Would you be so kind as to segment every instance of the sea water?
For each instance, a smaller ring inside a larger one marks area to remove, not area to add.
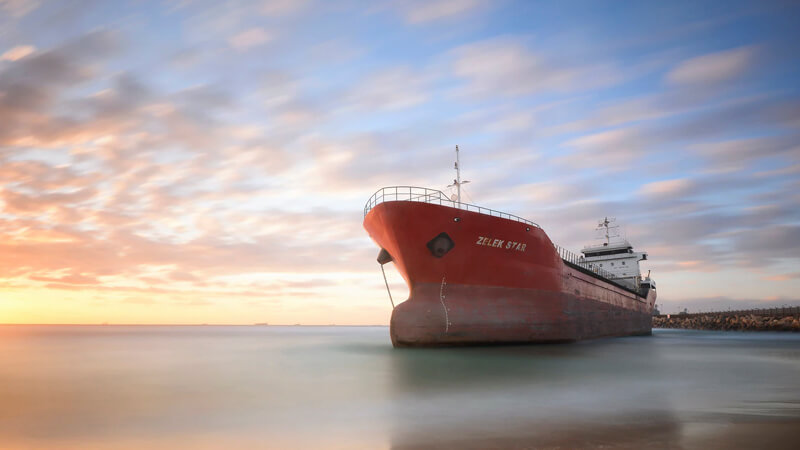
[[[0,326],[0,448],[222,448],[241,445],[250,448],[547,448],[604,447],[649,448],[799,448],[800,439],[800,334],[655,330],[652,336],[590,340],[571,344],[438,349],[392,349],[387,327],[177,326]]]

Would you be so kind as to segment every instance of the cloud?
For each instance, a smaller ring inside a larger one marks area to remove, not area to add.
[[[261,0],[259,10],[261,14],[269,16],[283,16],[296,13],[306,8],[311,4],[310,0]]]
[[[511,199],[524,204],[531,205],[537,209],[563,206],[576,201],[585,202],[589,199],[592,191],[587,185],[591,183],[584,184],[577,182],[564,182],[560,180],[551,180],[526,184],[514,183],[510,186],[499,185],[495,188],[490,188],[480,194],[483,199],[493,205],[501,205]]]
[[[800,279],[800,272],[795,272],[791,273],[786,273],[768,276],[763,277],[764,280],[771,281],[786,281],[796,279]]]
[[[86,233],[73,233],[74,239],[70,241],[36,241],[29,239],[22,241],[5,241],[1,246],[4,255],[0,260],[0,273],[6,274],[13,269],[23,267],[29,273],[60,271],[67,270],[85,277],[109,276],[130,278],[141,272],[143,266],[174,266],[182,269],[169,275],[171,280],[195,282],[207,276],[285,271],[306,272],[335,271],[341,269],[343,261],[349,261],[357,255],[364,261],[372,260],[365,253],[372,253],[365,248],[354,248],[350,245],[323,242],[316,238],[308,240],[309,234],[302,233],[307,238],[301,241],[299,232],[287,238],[276,232],[253,237],[254,243],[224,242],[207,237],[186,243],[176,243],[164,242],[157,238],[146,238],[127,231],[109,232],[105,231],[96,237]],[[58,280],[41,280],[61,283],[76,283],[80,280],[74,276]],[[306,244],[315,241],[313,246]]]
[[[99,174],[81,173],[69,167],[54,167],[39,161],[22,160],[24,161],[7,161],[0,165],[0,180],[7,189],[17,185],[22,188],[36,190],[42,189],[47,190],[59,190],[66,189],[71,190],[88,187],[99,181]],[[0,196],[3,191],[0,187]]]
[[[785,175],[800,174],[800,163],[781,167],[776,169],[757,172],[756,175],[763,178],[768,178]]]
[[[692,180],[684,178],[675,179],[649,183],[644,185],[640,189],[640,193],[650,197],[658,197],[665,196],[672,197],[684,195],[690,192],[695,187],[695,183]]]
[[[526,217],[541,224],[555,242],[575,251],[591,240],[591,231],[596,219],[607,215],[617,217],[631,242],[640,249],[650,252],[651,258],[645,265],[659,273],[705,271],[723,273],[738,267],[770,272],[784,266],[785,262],[795,260],[800,248],[800,236],[794,226],[786,225],[800,221],[797,211],[800,200],[793,185],[775,180],[775,186],[764,185],[755,174],[698,175],[694,177],[689,176],[660,181],[644,182],[635,190],[625,186],[620,192],[628,192],[618,201],[618,191],[607,183],[607,175],[598,175],[595,179],[583,177],[567,178],[541,186],[537,184],[517,191],[512,188],[491,198],[486,205]],[[521,196],[529,210],[500,206],[503,198]],[[765,189],[774,194],[764,198],[758,197]],[[742,207],[755,204],[760,207]],[[609,189],[596,189],[606,185]]]
[[[587,112],[586,116],[577,120],[553,127],[549,132],[555,134],[593,131],[600,128],[614,127],[634,122],[643,122],[687,113],[708,107],[715,99],[710,92],[694,92],[689,93],[681,90],[670,90],[665,92],[606,102],[597,108]]]
[[[73,274],[60,277],[29,276],[29,279],[42,282],[66,284],[73,285],[90,285],[99,284],[98,278],[90,276],[85,276],[78,274]]]
[[[641,162],[643,156],[654,155],[681,157],[686,155],[680,151],[700,150],[701,154],[714,155],[717,161],[727,152],[730,160],[736,159],[734,153],[756,155],[763,149],[761,156],[772,154],[788,154],[788,150],[794,147],[794,133],[790,127],[800,117],[799,100],[792,97],[766,97],[762,98],[739,98],[718,104],[678,117],[673,120],[638,124],[589,134],[568,140],[563,145],[576,150],[561,158],[562,162],[580,167],[594,167],[600,170],[621,171]],[[745,138],[742,144],[733,144],[743,138],[733,138],[744,130],[771,129],[775,134],[771,137],[755,139]],[[672,155],[665,153],[665,149],[673,149]],[[759,144],[748,149],[746,145]],[[703,140],[716,141],[707,144]]]
[[[4,212],[14,216],[15,227],[0,226],[3,245],[0,275],[27,276],[54,289],[101,289],[88,283],[100,277],[115,277],[101,288],[113,293],[136,288],[136,277],[147,274],[144,266],[161,265],[175,266],[170,276],[163,277],[165,285],[187,283],[194,289],[203,289],[207,278],[229,273],[243,274],[257,271],[334,269],[364,250],[358,246],[327,242],[323,236],[336,236],[328,220],[337,213],[321,213],[325,227],[312,215],[302,219],[313,228],[313,233],[293,223],[289,239],[285,225],[277,230],[244,211],[272,193],[264,176],[281,170],[282,141],[264,135],[262,129],[237,119],[228,123],[226,114],[234,105],[227,90],[215,85],[198,85],[169,93],[155,88],[142,77],[128,72],[99,75],[98,70],[114,50],[100,41],[111,36],[100,33],[4,65],[0,79],[0,115],[9,120],[0,123],[0,141],[14,149],[14,160],[5,161],[6,152],[0,153],[0,178],[5,186],[0,193]],[[298,219],[275,210],[270,217],[283,217],[291,224]],[[330,257],[321,257],[308,244],[322,238],[317,249]],[[43,157],[37,154],[48,148],[55,148]],[[91,84],[91,89],[72,89]],[[347,239],[355,233],[348,228]]]
[[[251,28],[233,36],[228,39],[228,43],[234,48],[239,51],[244,51],[254,47],[262,45],[273,40],[273,36],[261,28]]]
[[[762,227],[756,232],[752,230],[743,230],[732,233],[731,237],[739,259],[749,265],[767,264],[781,258],[797,260],[800,250],[800,225],[790,224],[777,224]]]
[[[575,64],[542,54],[529,49],[524,40],[508,37],[502,37],[477,42],[458,47],[449,54],[449,65],[454,76],[464,81],[465,85],[456,91],[461,94],[476,97],[491,97],[499,95],[512,97],[547,92],[563,92],[585,90],[611,85],[621,79],[622,75],[613,65],[606,63],[589,63]]]
[[[68,193],[50,193],[42,195],[30,195],[6,189],[0,189],[0,200],[3,201],[4,209],[9,212],[16,214],[38,214],[59,205],[81,203],[93,198],[97,191],[92,188],[86,188]]]
[[[198,277],[188,272],[182,271],[173,271],[169,274],[169,278],[174,281],[189,281],[193,282],[195,281],[199,281]]]
[[[43,89],[53,86],[61,86],[70,85],[88,79],[91,75],[91,70],[80,63],[93,63],[110,55],[117,47],[117,37],[111,32],[93,32],[49,51],[42,51],[30,57],[20,59],[3,71],[2,83],[1,87],[6,91],[11,84],[16,86],[32,84]]]
[[[11,16],[15,18],[21,18],[39,7],[41,1],[35,0],[0,0],[0,10],[4,11]]]
[[[502,133],[529,130],[534,127],[536,120],[535,114],[531,111],[516,111],[497,118],[488,124],[487,129],[489,131]]]
[[[354,191],[369,195],[364,190],[367,185],[371,190],[380,186],[405,185],[429,185],[431,179],[441,179],[445,185],[447,178],[435,176],[442,173],[442,168],[452,167],[450,144],[441,141],[441,136],[436,133],[442,125],[436,122],[427,121],[419,126],[388,129],[382,132],[364,132],[348,134],[340,138],[327,140],[313,139],[304,144],[310,148],[315,166],[312,172],[305,176],[307,189],[334,189],[342,195]]]
[[[718,52],[695,57],[684,61],[668,73],[666,77],[667,81],[674,84],[691,85],[706,85],[724,82],[739,77],[752,67],[755,60],[756,48],[751,46],[747,46]]]
[[[316,44],[308,50],[308,55],[310,66],[309,68],[313,70],[313,64],[318,64],[324,66],[343,64],[354,61],[365,54],[365,49],[360,45],[348,39],[340,38],[334,38]]]
[[[519,42],[508,39],[495,39],[461,47],[453,52],[453,74],[468,81],[468,90],[474,95],[486,95],[497,93],[511,96],[531,93],[547,89],[565,89],[575,80],[575,72],[546,62],[543,56],[532,53]]]
[[[561,163],[574,167],[613,171],[622,171],[640,162],[643,157],[652,152],[645,135],[636,128],[622,128],[593,134],[569,140],[564,143],[565,147],[574,147],[577,151],[559,158]]]
[[[725,167],[743,168],[749,165],[754,160],[781,156],[785,156],[794,161],[800,161],[800,135],[794,134],[748,138],[732,139],[714,142],[694,144],[689,148],[708,158],[718,165]]]
[[[3,53],[0,57],[0,61],[15,61],[23,58],[35,52],[35,46],[26,45],[24,46],[17,46]]]
[[[429,97],[429,93],[425,91],[429,80],[425,75],[420,75],[410,67],[397,67],[380,71],[367,76],[354,86],[344,99],[344,108],[350,108],[360,110],[395,110],[409,108],[426,102]]]
[[[474,11],[480,7],[485,6],[486,2],[479,0],[424,0],[420,1],[407,1],[401,2],[400,10],[402,14],[408,23],[415,24],[421,24],[459,16]]]
[[[97,31],[82,36],[51,50],[38,52],[29,56],[12,62],[0,72],[0,145],[37,144],[46,137],[50,139],[61,133],[68,135],[75,133],[75,118],[49,117],[49,109],[57,104],[65,90],[89,81],[96,69],[95,64],[113,54],[119,47],[119,40],[113,32]]]

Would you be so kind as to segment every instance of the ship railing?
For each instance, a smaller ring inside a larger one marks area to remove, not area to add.
[[[412,186],[393,186],[382,188],[375,192],[367,202],[364,208],[364,215],[365,217],[372,208],[381,203],[392,201],[415,201],[441,205],[501,218],[519,222],[539,228],[539,225],[531,221],[518,216],[479,206],[453,200],[447,197],[445,193],[438,190]]]
[[[566,261],[583,268],[609,280],[614,280],[616,277],[611,272],[601,268],[595,263],[587,261],[583,255],[579,255],[556,244],[553,244],[562,260]]]

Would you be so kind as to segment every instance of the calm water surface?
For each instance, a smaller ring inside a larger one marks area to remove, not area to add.
[[[559,448],[589,447],[666,448],[800,448],[800,334],[655,330],[653,336],[597,340],[563,345],[412,350],[392,350],[386,327],[66,326],[0,326],[0,448],[218,448],[236,445],[260,448]]]

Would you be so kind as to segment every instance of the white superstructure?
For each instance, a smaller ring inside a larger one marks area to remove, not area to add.
[[[611,238],[618,237],[616,233],[616,226],[609,226],[615,219],[604,218],[599,224],[598,230],[604,233],[604,242],[600,245],[588,246],[582,249],[584,259],[591,269],[597,268],[605,272],[616,282],[637,290],[641,288],[655,289],[655,284],[648,276],[643,279],[640,270],[639,261],[647,260],[647,252],[635,252],[631,244],[625,239],[612,240]]]

